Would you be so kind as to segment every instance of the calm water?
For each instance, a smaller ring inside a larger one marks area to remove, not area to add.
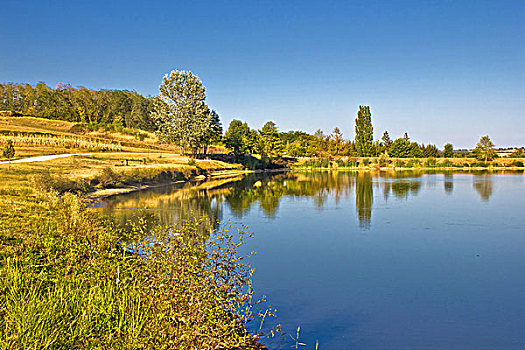
[[[345,172],[301,172],[262,176],[253,176],[209,190],[168,186],[108,199],[107,206],[99,209],[121,220],[137,214],[155,217],[163,223],[175,223],[192,215],[207,216],[210,228],[217,219],[248,225],[256,234],[249,246],[258,252],[251,265],[256,268],[254,286],[256,291],[267,296],[271,305],[278,309],[278,318],[265,322],[268,327],[279,323],[293,336],[298,325],[301,329],[300,339],[308,349],[315,349],[315,342],[319,339],[321,349],[525,349],[525,176],[521,174],[434,174],[416,173],[380,174]],[[283,339],[283,348],[290,348],[291,340],[287,334]],[[277,339],[266,342],[272,347],[279,347]]]

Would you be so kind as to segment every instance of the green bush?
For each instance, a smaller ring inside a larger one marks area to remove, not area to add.
[[[386,152],[380,155],[378,159],[378,163],[380,167],[384,167],[388,166],[388,165],[391,161],[390,162],[390,158]]]
[[[13,158],[15,154],[15,149],[13,143],[14,142],[10,139],[7,139],[6,143],[3,148],[2,155],[5,158],[9,159],[9,160]]]
[[[435,167],[437,163],[436,159],[431,157],[430,159],[429,157],[425,163],[425,166],[428,167]]]
[[[520,167],[524,167],[524,163],[523,162],[518,160],[514,160],[512,164],[513,166]]]
[[[410,160],[406,163],[406,167],[408,168],[412,168],[415,167],[420,166],[420,161],[416,159],[412,159]]]

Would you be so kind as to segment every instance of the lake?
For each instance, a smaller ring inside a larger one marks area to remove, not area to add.
[[[267,330],[279,322],[288,334],[283,337],[263,340],[270,348],[290,348],[294,343],[289,335],[295,336],[297,327],[301,326],[300,341],[308,345],[300,348],[314,349],[317,339],[321,349],[525,349],[525,176],[521,173],[452,173],[406,172],[390,173],[333,171],[329,172],[289,172],[270,175],[253,174],[229,183],[220,182],[200,184],[197,188],[186,185],[164,186],[107,199],[100,211],[122,222],[133,215],[149,216],[165,224],[172,224],[194,215],[206,218],[207,229],[214,227],[217,220],[247,225],[256,234],[247,248],[258,251],[250,264],[255,268],[254,287],[257,293],[266,295],[270,305],[278,310],[278,317],[264,322]]]

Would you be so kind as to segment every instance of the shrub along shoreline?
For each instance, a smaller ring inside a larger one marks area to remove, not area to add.
[[[299,169],[342,169],[365,170],[409,170],[413,169],[448,170],[463,170],[467,169],[478,170],[484,170],[488,169],[499,170],[521,170],[525,169],[525,159],[521,158],[501,158],[486,162],[470,158],[394,158],[372,157],[349,157],[336,159],[324,158],[313,158],[303,159],[297,162],[293,167]]]

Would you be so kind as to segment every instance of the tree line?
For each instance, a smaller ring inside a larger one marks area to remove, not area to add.
[[[75,88],[68,84],[59,83],[54,89],[41,82],[35,85],[28,84],[0,83],[0,111],[8,111],[15,115],[20,115],[101,125],[117,128],[123,127],[154,131],[155,125],[151,116],[154,100],[153,98],[145,97],[133,91],[121,90],[94,90],[83,87]]]
[[[219,115],[206,104],[206,90],[201,80],[190,71],[176,71],[165,75],[159,87],[159,95],[152,98],[143,96],[133,91],[121,90],[92,90],[82,87],[75,88],[65,84],[58,84],[56,88],[51,88],[42,82],[35,85],[9,83],[0,85],[0,109],[24,115],[100,125],[109,125],[117,128],[126,127],[155,131],[161,141],[179,145],[182,154],[188,153],[195,155],[202,153],[206,154],[208,146],[213,143],[223,143],[237,159],[247,154],[258,154],[265,158],[347,156],[356,157],[429,158],[444,157],[449,158],[459,154],[449,142],[442,150],[432,144],[421,144],[410,139],[407,133],[393,141],[385,130],[380,140],[373,140],[372,114],[369,106],[359,106],[355,123],[355,140],[345,140],[339,128],[335,127],[331,134],[326,135],[319,129],[313,135],[302,131],[280,132],[276,123],[270,120],[259,130],[250,128],[247,123],[240,120],[233,120],[224,134]],[[472,153],[459,155],[477,157],[486,161],[497,156],[492,142],[488,136],[483,136]]]

